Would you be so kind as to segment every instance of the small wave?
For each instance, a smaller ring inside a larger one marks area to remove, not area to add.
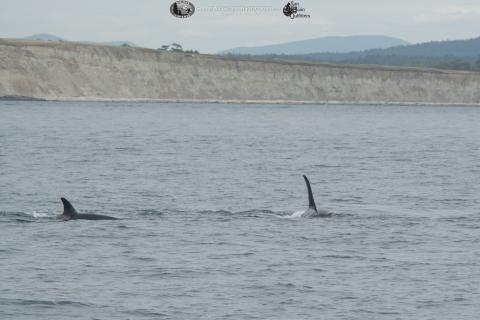
[[[249,217],[262,217],[268,215],[276,215],[277,213],[273,211],[269,210],[261,209],[252,209],[254,210],[249,210],[236,212],[233,214]]]
[[[319,215],[317,216],[312,216],[312,218],[331,218],[332,216],[339,217],[343,217],[351,215],[349,214],[337,214],[336,212],[328,210],[319,209],[318,211]],[[303,217],[303,214],[307,211],[303,210],[299,210],[294,212],[290,214],[278,215],[276,216],[282,219],[299,219]]]
[[[301,211],[296,211],[290,215],[278,215],[279,218],[284,219],[298,219],[302,217],[302,216],[305,212],[305,210]]]
[[[252,209],[250,210],[240,211],[218,210],[205,210],[199,211],[200,214],[209,215],[217,215],[233,217],[255,217],[259,218],[263,217],[267,215],[275,215],[279,213],[270,210],[262,209]]]
[[[276,283],[277,286],[287,288],[294,288],[297,286],[293,283],[289,282],[280,282]]]
[[[55,218],[55,216],[53,216],[47,213],[43,213],[35,211],[31,212],[18,212],[0,211],[0,221],[3,222],[13,222],[11,221],[20,222],[34,222],[36,221]]]
[[[331,200],[332,202],[349,204],[353,204],[357,205],[365,203],[364,202],[363,198],[359,197],[350,197],[348,198],[334,198]]]
[[[203,215],[232,215],[233,213],[233,212],[226,210],[203,210],[198,212],[199,213]]]
[[[362,313],[372,314],[385,315],[400,315],[400,313],[395,311],[379,311],[373,310],[361,309],[357,309],[359,310],[354,310],[355,312]]]
[[[139,153],[142,152],[142,149],[137,148],[133,147],[118,147],[114,149],[121,152],[135,152]]]
[[[346,166],[340,165],[334,165],[322,164],[319,164],[311,166],[314,168],[330,168],[334,169],[343,168]]]
[[[325,255],[321,257],[323,258],[325,258],[330,259],[328,258],[335,259],[351,259],[355,258],[353,256],[345,255],[338,255],[332,254],[334,255]]]
[[[141,215],[148,216],[161,216],[165,214],[161,211],[153,209],[144,209],[146,210],[142,210],[138,213]]]
[[[36,212],[38,211],[34,211],[30,214],[35,218],[43,218],[52,217],[48,214],[46,213]]]
[[[217,259],[224,260],[236,257],[247,257],[255,255],[255,253],[254,252],[246,251],[248,252],[236,253],[218,254],[211,254],[210,253],[209,258],[215,260]]]
[[[475,215],[475,216],[469,215],[471,216],[463,215],[457,215],[459,216],[455,216],[439,217],[438,219],[439,221],[456,223],[459,222],[472,223],[476,223],[480,222],[480,217]]]
[[[168,315],[154,310],[146,309],[137,309],[133,310],[129,310],[124,313],[131,315],[138,317],[138,316],[161,317],[167,317]]]
[[[132,258],[135,260],[147,262],[153,262],[157,261],[157,258],[153,257],[145,257],[137,256]]]
[[[41,300],[15,299],[2,299],[3,304],[11,304],[25,306],[29,306],[36,305],[48,307],[63,306],[81,306],[79,307],[90,306],[87,304],[75,301],[63,300]]]

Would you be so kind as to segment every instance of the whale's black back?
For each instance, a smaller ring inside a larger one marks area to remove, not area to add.
[[[103,215],[91,214],[79,214],[68,200],[64,198],[61,198],[62,202],[64,206],[64,211],[62,215],[61,216],[62,219],[66,221],[71,220],[117,220],[117,218],[112,217]]]
[[[91,214],[77,214],[74,219],[91,220],[117,220],[117,218],[112,217],[103,215]]]

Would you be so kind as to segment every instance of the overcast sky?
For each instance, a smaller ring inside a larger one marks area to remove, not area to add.
[[[397,37],[412,42],[421,42],[433,40],[458,39],[472,38],[480,35],[480,0],[309,0],[299,1],[311,18],[307,19],[289,19],[282,15],[282,7],[288,1],[262,0],[223,0],[192,0],[197,10],[193,16],[187,19],[179,19],[172,16],[168,10],[173,0],[8,0],[1,0],[0,13],[0,37],[22,37],[38,33],[50,33],[69,40],[81,41],[85,40],[100,41],[129,40],[141,46],[156,48],[174,42],[178,42],[188,49],[197,49],[205,54],[234,47],[262,45],[327,36],[348,35],[385,35]],[[242,13],[234,6],[253,7],[262,7],[255,13]]]

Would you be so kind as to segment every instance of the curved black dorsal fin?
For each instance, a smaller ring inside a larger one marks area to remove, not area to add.
[[[63,204],[64,208],[63,215],[71,218],[78,214],[77,213],[77,212],[71,203],[66,199],[62,197],[61,200]]]
[[[304,177],[307,187],[308,191],[309,204],[309,208],[315,210],[317,213],[317,210],[313,195],[309,180],[308,179],[304,174],[303,178]]]

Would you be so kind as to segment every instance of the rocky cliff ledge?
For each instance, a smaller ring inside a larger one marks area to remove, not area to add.
[[[480,73],[420,69],[300,63],[289,62],[240,60],[208,55],[164,52],[151,49],[120,47],[70,42],[50,42],[0,39],[0,97],[12,99],[16,97],[51,100],[128,101],[188,101],[278,103],[363,103],[408,104],[465,104],[480,105]]]

